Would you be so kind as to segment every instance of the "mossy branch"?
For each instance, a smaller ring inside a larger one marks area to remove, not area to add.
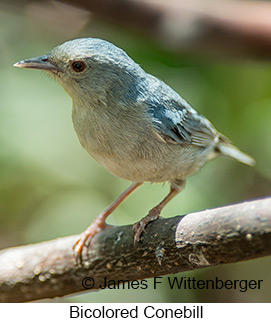
[[[85,252],[82,266],[76,265],[72,247],[78,236],[71,236],[45,242],[2,250],[0,254],[0,302],[21,302],[62,296],[87,290],[82,286],[82,282],[85,277],[92,277],[96,285],[91,289],[98,289],[103,282],[105,277],[109,280],[136,280],[212,266],[220,264],[231,263],[271,255],[271,197],[262,199],[175,217],[167,219],[162,218],[148,225],[143,241],[135,247],[133,241],[132,226],[112,227],[103,231],[93,239],[88,255]]]

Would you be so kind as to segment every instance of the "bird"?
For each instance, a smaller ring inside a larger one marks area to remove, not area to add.
[[[145,228],[149,223],[158,219],[163,209],[171,199],[183,190],[186,178],[196,173],[206,162],[222,155],[230,157],[252,167],[255,163],[253,158],[239,150],[230,140],[215,129],[211,122],[198,112],[180,95],[161,80],[143,70],[125,51],[106,40],[89,37],[70,40],[59,45],[46,55],[22,60],[13,65],[17,67],[43,70],[56,79],[73,100],[72,118],[75,131],[81,144],[94,159],[115,176],[131,181],[132,183],[111,205],[107,207],[79,237],[74,244],[74,248],[77,259],[81,259],[84,247],[88,248],[94,236],[106,228],[106,218],[137,188],[145,182],[157,183],[170,182],[170,191],[163,200],[149,211],[147,215],[133,225],[133,234],[135,243],[140,242],[145,233]]]

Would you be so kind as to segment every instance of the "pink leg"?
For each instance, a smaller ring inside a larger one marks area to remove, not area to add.
[[[142,184],[141,182],[137,183],[134,183],[119,196],[108,208],[101,213],[99,215],[87,229],[81,234],[76,242],[73,247],[75,251],[76,255],[76,260],[81,263],[82,261],[82,254],[83,248],[84,246],[88,246],[93,237],[98,233],[104,229],[106,225],[105,221],[108,216],[131,194],[134,190]]]
[[[134,224],[133,228],[134,238],[134,242],[136,243],[140,241],[142,233],[145,231],[145,228],[149,223],[158,219],[160,214],[162,210],[168,203],[174,197],[183,189],[185,183],[182,179],[177,181],[172,182],[169,194],[156,206],[149,211],[148,215],[144,217],[138,222]]]

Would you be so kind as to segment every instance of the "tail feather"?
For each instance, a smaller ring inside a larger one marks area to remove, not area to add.
[[[249,166],[254,166],[255,164],[255,160],[250,156],[242,152],[236,147],[228,143],[223,142],[219,142],[221,143],[218,143],[218,148],[220,152],[224,155],[232,158],[236,160]]]

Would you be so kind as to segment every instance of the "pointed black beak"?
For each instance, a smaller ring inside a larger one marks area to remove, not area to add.
[[[12,66],[23,68],[27,68],[38,69],[47,71],[51,72],[50,71],[54,72],[55,71],[61,71],[61,69],[55,65],[49,62],[49,55],[43,55],[45,56],[41,56],[23,60],[16,63]]]

